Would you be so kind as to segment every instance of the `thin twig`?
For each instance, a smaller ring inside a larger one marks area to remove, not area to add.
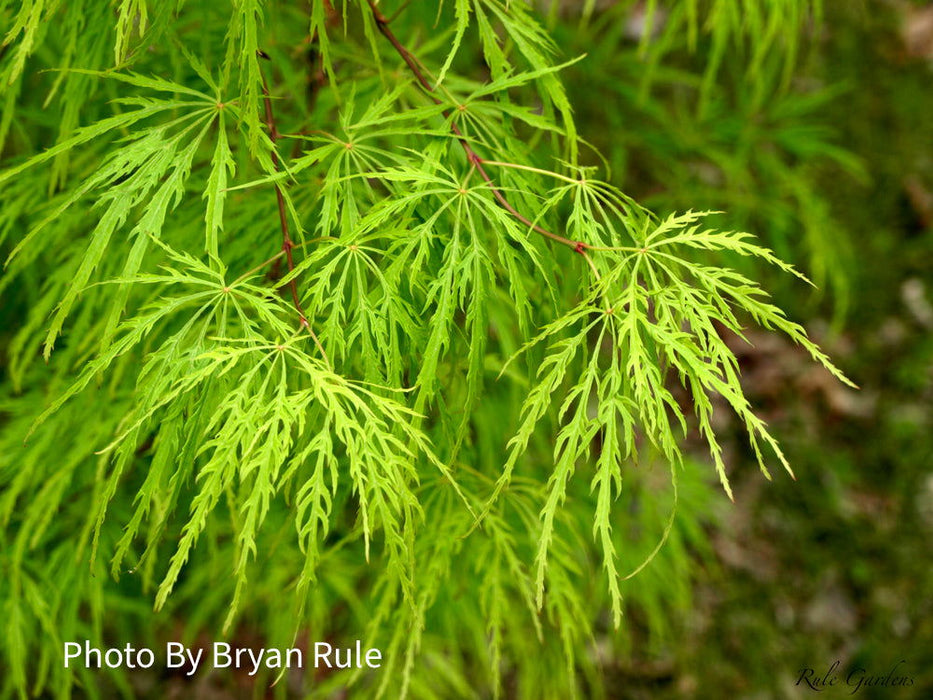
[[[295,266],[292,250],[295,246],[290,236],[284,196],[279,183],[274,183],[276,195],[282,239],[282,250],[285,256],[289,273],[293,272]],[[280,169],[280,161],[275,147],[279,136],[273,112],[271,98],[265,76],[262,75],[265,115],[271,141],[273,145],[271,156],[273,167],[277,173]],[[296,278],[292,277],[288,284],[291,293],[293,304],[299,316],[300,325],[307,329],[321,353],[326,364],[330,367],[330,363],[326,353],[318,337],[311,327],[300,302]],[[277,268],[281,261],[280,257],[276,258],[273,277],[277,277]],[[262,58],[269,59],[268,55],[260,50],[259,54]]]
[[[508,200],[500,189],[494,184],[493,180],[483,166],[484,161],[475,151],[466,138],[457,124],[451,119],[451,129],[464,151],[468,160],[487,184],[498,202],[509,214],[532,230],[556,242],[566,246],[583,256],[598,278],[598,272],[586,252],[591,247],[583,241],[575,241],[550,231],[532,221],[519,212]],[[408,67],[418,82],[436,104],[443,104],[435,93],[435,89],[427,79],[416,58],[399,40],[389,26],[390,20],[382,13],[374,0],[368,0],[371,11],[380,33],[389,41]],[[445,109],[442,113],[450,120],[450,111]]]

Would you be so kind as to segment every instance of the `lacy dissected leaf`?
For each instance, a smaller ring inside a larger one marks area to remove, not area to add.
[[[626,607],[641,606],[653,637],[673,607],[689,601],[692,562],[705,556],[715,472],[731,497],[714,409],[737,415],[764,473],[773,453],[789,469],[780,448],[744,392],[734,346],[752,323],[791,338],[844,383],[847,379],[763,291],[755,262],[801,278],[796,269],[745,233],[713,230],[696,211],[659,218],[610,182],[597,153],[580,152],[566,75],[611,74],[597,108],[612,111],[604,137],[629,148],[681,149],[732,173],[745,153],[725,153],[750,123],[768,143],[802,161],[826,152],[827,133],[808,126],[813,109],[792,99],[757,117],[782,84],[781,50],[792,60],[798,38],[782,36],[780,18],[803,24],[809,1],[643,3],[646,63],[628,38],[615,47],[633,61],[632,80],[588,59],[559,47],[546,30],[561,5],[499,0],[406,3],[381,0],[183,2],[0,1],[2,106],[0,118],[0,242],[8,258],[0,286],[9,383],[0,386],[0,606],[6,638],[0,696],[134,691],[120,670],[100,677],[59,664],[62,640],[85,639],[96,645],[148,635],[255,637],[277,649],[351,635],[384,652],[381,672],[315,675],[313,693],[412,697],[567,697],[601,690],[596,634],[610,613],[620,650],[631,637],[622,622]],[[681,103],[722,70],[734,45],[760,89],[750,90],[745,117],[719,106],[700,124]],[[630,31],[628,2],[603,9],[589,0],[578,8],[596,39]],[[687,67],[655,70],[665,52],[697,46],[708,35],[710,59],[694,76]],[[638,191],[666,191],[668,168],[691,173],[692,159],[678,156],[645,165]],[[691,432],[707,445],[711,470],[684,456]],[[672,83],[638,108],[638,80]],[[803,173],[787,196],[802,203],[813,193]],[[277,679],[264,669],[255,687],[272,687]],[[719,25],[703,25],[707,5]],[[660,126],[648,131],[632,112]]]

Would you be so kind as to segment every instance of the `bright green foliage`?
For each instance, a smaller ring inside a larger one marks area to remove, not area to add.
[[[627,600],[643,608],[660,636],[667,606],[685,601],[687,550],[703,551],[699,504],[710,497],[705,468],[684,453],[684,439],[697,433],[726,493],[732,496],[712,417],[717,396],[739,417],[763,473],[772,461],[791,467],[744,395],[732,342],[751,323],[789,336],[843,382],[847,380],[732,259],[747,258],[801,275],[747,234],[714,230],[695,212],[658,218],[582,163],[586,134],[578,134],[560,72],[569,64],[531,3],[480,0],[411,4],[385,27],[392,3],[164,2],[71,2],[0,3],[4,46],[0,236],[8,261],[0,287],[15,313],[6,355],[0,470],[0,605],[6,641],[1,695],[106,693],[111,683],[129,693],[127,676],[63,671],[58,656],[62,641],[87,637],[98,644],[167,639],[180,621],[186,639],[248,631],[269,647],[334,636],[383,648],[384,669],[352,679],[369,693],[405,692],[414,697],[564,697],[601,687],[589,646],[601,611],[608,609],[624,646]],[[748,75],[758,78],[770,53],[782,51],[786,86],[798,45],[793,26],[810,20],[805,0],[747,0],[743,2],[676,2],[665,31],[713,41],[702,85],[707,96],[731,42],[758,42]],[[350,678],[338,675],[306,687],[322,695]],[[643,45],[657,68],[665,55],[648,34]],[[668,491],[650,480],[670,469]]]

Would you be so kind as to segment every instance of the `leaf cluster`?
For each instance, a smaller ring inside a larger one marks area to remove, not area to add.
[[[309,8],[244,0],[225,5],[124,1],[109,10],[38,1],[0,7],[5,47],[0,73],[7,87],[1,132],[0,238],[8,258],[0,288],[19,312],[6,352],[0,477],[0,555],[7,575],[1,588],[10,669],[2,693],[103,691],[94,676],[59,668],[30,629],[44,629],[55,641],[83,636],[101,643],[131,633],[104,618],[116,607],[155,637],[170,635],[172,619],[184,618],[186,637],[258,629],[268,647],[333,634],[383,647],[386,664],[378,678],[357,676],[350,681],[384,695],[402,678],[402,696],[472,696],[477,672],[493,696],[571,696],[580,669],[597,693],[600,675],[586,649],[603,608],[622,629],[627,588],[661,634],[665,605],[661,582],[640,590],[630,571],[680,572],[673,599],[684,602],[687,550],[703,551],[700,513],[675,519],[676,505],[710,498],[701,468],[683,447],[688,433],[701,436],[725,493],[732,495],[713,419],[714,398],[721,397],[745,427],[757,462],[767,475],[766,447],[789,470],[780,448],[745,396],[731,338],[753,323],[790,337],[842,381],[848,381],[754,281],[727,262],[738,256],[803,277],[748,234],[710,229],[699,211],[659,218],[580,160],[584,148],[560,74],[569,64],[529,3],[480,0],[414,4],[390,20],[385,2],[312,2]],[[750,31],[777,43],[773,12],[801,3],[755,1],[747,8],[769,8],[749,27],[721,22],[734,37]],[[630,468],[636,464],[669,466],[667,491]],[[698,3],[683,4],[689,37],[696,35]],[[638,497],[652,505],[630,519],[623,504]],[[339,677],[306,690],[324,695]],[[127,679],[116,672],[110,681],[126,691]],[[542,676],[528,658],[548,660]]]

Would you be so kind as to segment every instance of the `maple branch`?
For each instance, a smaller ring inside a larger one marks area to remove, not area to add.
[[[535,223],[522,214],[511,204],[503,193],[494,183],[492,178],[483,166],[484,161],[472,147],[457,124],[451,119],[451,129],[464,151],[468,160],[487,184],[500,206],[516,219],[532,230],[571,249],[583,256],[598,278],[598,273],[586,251],[591,247],[586,242],[572,240],[551,231]],[[427,79],[416,58],[396,36],[389,26],[390,20],[380,10],[375,0],[367,0],[379,31],[392,45],[411,71],[417,81],[435,103],[441,105],[442,101],[435,93],[435,89]],[[441,113],[450,120],[450,111],[446,109]]]
[[[275,181],[274,186],[276,194],[280,225],[282,236],[282,251],[285,257],[289,274],[293,271],[295,266],[292,250],[295,246],[290,236],[284,196],[279,184]],[[266,122],[273,147],[271,151],[272,166],[277,173],[280,169],[280,162],[276,148],[279,135],[275,121],[271,98],[265,75],[261,73]],[[294,306],[299,316],[300,325],[306,328],[321,352],[326,364],[330,365],[327,355],[319,339],[311,327],[300,302],[296,279],[293,275],[288,284]],[[274,266],[272,276],[277,277],[278,267],[281,261],[281,257],[277,257]],[[269,56],[260,50],[259,56],[269,61]]]

